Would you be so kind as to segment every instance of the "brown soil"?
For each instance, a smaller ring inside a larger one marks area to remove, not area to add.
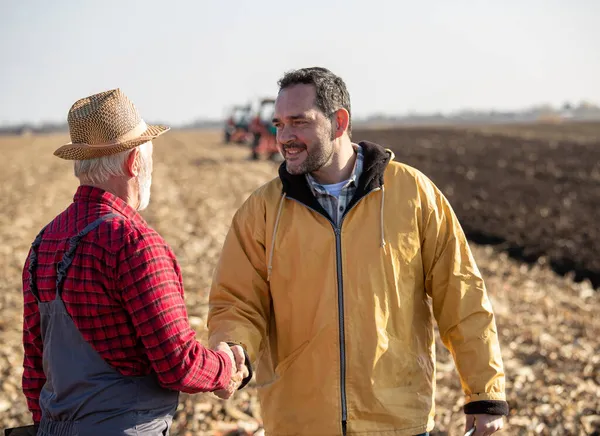
[[[553,273],[544,263],[522,264],[493,248],[473,245],[474,255],[486,280],[497,317],[507,377],[507,393],[512,411],[502,435],[591,435],[600,432],[600,320],[598,316],[600,293],[594,291],[588,282],[576,283]],[[233,213],[250,192],[276,174],[276,165],[269,162],[248,162],[249,150],[238,146],[222,146],[220,133],[175,131],[156,141],[151,205],[144,215],[172,246],[181,264],[186,290],[186,301],[191,322],[201,338],[205,338],[206,302],[212,272]],[[30,422],[20,384],[22,369],[21,325],[22,319],[21,271],[30,242],[40,228],[70,203],[77,185],[70,163],[54,158],[51,152],[67,138],[61,136],[36,136],[27,138],[0,138],[0,152],[5,159],[0,174],[0,278],[0,429]],[[568,187],[559,197],[562,202],[571,191],[581,199],[575,178],[595,165],[597,160],[580,167],[561,154],[551,163],[552,152],[526,142],[523,151],[515,155],[514,145],[495,138],[473,141],[476,153],[460,152],[462,141],[442,132],[440,140],[434,140],[430,131],[427,141],[417,141],[425,151],[417,152],[408,136],[378,137],[374,134],[359,134],[366,139],[395,143],[396,149],[414,147],[409,156],[420,156],[416,163],[435,180],[442,180],[441,187],[448,194],[450,185],[459,193],[473,185],[476,192],[496,195],[500,192],[519,192],[523,189],[492,190],[507,171],[495,172],[502,149],[513,173],[526,177],[527,168],[533,167],[543,175],[562,170]],[[222,402],[211,394],[183,395],[172,431],[174,435],[259,434],[261,421],[255,389],[251,385],[228,402]],[[436,435],[463,435],[462,393],[450,356],[438,340],[438,377]],[[456,142],[455,154],[461,157],[462,179],[450,176],[459,166],[458,160],[450,161],[440,158],[442,144]],[[503,207],[514,209],[515,219],[528,220],[531,211],[507,200]],[[527,198],[538,199],[554,214],[556,204],[542,197],[552,191],[532,191]],[[480,221],[467,219],[466,226],[486,225],[496,228],[488,213]],[[579,226],[597,232],[590,219],[582,219],[569,228],[577,232]],[[480,166],[490,142],[496,144],[490,163]],[[467,210],[456,195],[449,195],[459,214]],[[573,156],[584,150],[586,159],[593,161],[593,152],[573,146]],[[497,174],[489,184],[480,174]],[[475,179],[465,177],[469,171],[475,171]],[[536,153],[537,160],[528,160],[529,153]]]
[[[581,128],[587,140],[583,141],[572,132],[577,128],[570,125],[561,130],[556,126],[543,130],[543,126],[513,126],[501,128],[497,126],[468,130],[448,128],[413,128],[355,131],[354,140],[368,139],[391,148],[396,153],[396,159],[415,167],[427,174],[449,199],[470,239],[479,243],[497,245],[518,260],[531,263],[540,260],[547,263],[559,274],[573,273],[575,280],[589,279],[594,287],[600,286],[600,233],[600,126],[594,142],[590,125],[582,123]],[[562,139],[543,139],[555,136]]]

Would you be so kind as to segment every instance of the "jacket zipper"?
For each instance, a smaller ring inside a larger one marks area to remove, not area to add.
[[[340,377],[342,418],[342,422],[347,422],[347,406],[346,401],[345,378],[346,369],[345,362],[345,334],[344,311],[343,288],[343,280],[341,254],[341,225],[344,218],[343,216],[339,226],[334,226],[334,230],[336,242],[336,263],[338,287],[339,329],[340,357]]]
[[[351,207],[345,211],[338,226],[327,216],[307,205],[291,197],[286,198],[295,201],[327,219],[332,226],[335,235],[336,245],[336,259],[338,302],[339,315],[338,319],[339,327],[340,355],[340,390],[342,414],[342,423],[343,433],[345,436],[345,432],[347,417],[347,405],[345,383],[346,368],[345,361],[345,334],[344,311],[343,288],[343,277],[341,253],[341,230],[343,222],[348,213],[356,206],[367,196],[372,193],[382,188],[378,187],[368,192],[362,197]]]

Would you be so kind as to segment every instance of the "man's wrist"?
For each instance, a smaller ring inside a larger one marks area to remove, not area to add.
[[[231,380],[231,375],[233,372],[233,365],[232,361],[230,357],[226,352],[222,351],[211,350],[215,353],[221,364],[220,372],[216,390],[226,389],[229,387]]]

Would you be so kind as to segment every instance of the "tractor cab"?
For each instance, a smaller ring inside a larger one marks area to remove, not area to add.
[[[272,124],[272,119],[274,112],[274,106],[275,100],[271,98],[264,98],[259,101],[258,107],[253,118],[252,122],[251,131],[255,134],[261,134],[266,133],[275,134],[275,130]]]
[[[225,123],[224,136],[225,143],[233,142],[238,143],[247,143],[251,138],[250,127],[252,116],[252,109],[251,105],[236,105],[231,108],[230,113]]]
[[[264,98],[259,101],[257,109],[251,123],[250,130],[253,136],[251,160],[258,160],[262,154],[271,160],[280,161],[282,157],[277,148],[276,143],[276,129],[272,122],[274,111],[275,99],[271,98]]]

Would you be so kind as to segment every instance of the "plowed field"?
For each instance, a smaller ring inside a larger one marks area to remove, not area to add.
[[[479,241],[502,243],[497,247],[473,245],[474,254],[487,283],[497,317],[507,377],[507,393],[512,411],[502,435],[588,435],[600,432],[600,317],[600,296],[587,281],[576,283],[569,277],[559,277],[551,268],[554,262],[572,263],[574,269],[598,274],[598,217],[599,145],[531,139],[509,140],[503,135],[426,130],[355,132],[354,140],[369,139],[395,149],[397,158],[421,169],[433,179],[448,196],[469,234]],[[151,204],[142,214],[171,244],[182,266],[189,317],[200,338],[205,336],[207,293],[215,263],[234,211],[252,190],[276,175],[276,163],[248,161],[249,149],[221,145],[221,132],[173,131],[156,141]],[[20,387],[22,357],[21,336],[22,309],[21,270],[30,243],[40,228],[68,205],[77,186],[70,163],[51,156],[54,149],[67,140],[65,136],[0,137],[0,152],[4,159],[0,179],[0,428],[31,422]],[[261,423],[255,388],[251,385],[226,403],[209,394],[182,396],[171,435],[259,434]],[[438,340],[437,435],[463,435],[462,394],[451,358]],[[548,260],[526,264],[508,257],[511,246],[529,260],[541,255]]]

